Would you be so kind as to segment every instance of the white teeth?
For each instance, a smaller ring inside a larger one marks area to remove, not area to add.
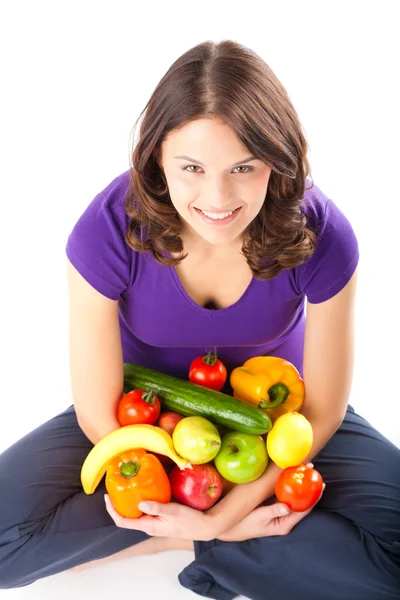
[[[232,215],[234,211],[227,212],[218,214],[214,213],[207,212],[200,209],[202,213],[211,218],[216,219],[220,219],[227,218],[225,217]]]

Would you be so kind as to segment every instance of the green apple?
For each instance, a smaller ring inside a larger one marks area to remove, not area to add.
[[[206,419],[200,416],[190,416],[184,418],[178,422],[172,434],[173,445],[177,454],[186,459],[193,464],[203,464],[212,461],[219,451],[221,446],[221,437],[216,426]]]
[[[268,456],[265,442],[260,435],[255,435],[234,431],[223,436],[220,450],[214,460],[215,467],[222,476],[227,480],[234,483],[246,483],[255,480],[263,474],[268,464]]]

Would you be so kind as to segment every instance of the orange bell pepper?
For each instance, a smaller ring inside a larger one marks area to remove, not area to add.
[[[113,458],[107,465],[105,484],[107,491],[117,512],[123,516],[130,518],[139,518],[144,513],[138,507],[139,503],[146,500],[167,503],[171,500],[171,488],[169,479],[159,459],[152,454],[141,448],[135,448]]]
[[[246,361],[243,365],[232,370],[230,377],[230,383],[233,390],[233,396],[265,410],[273,422],[284,413],[295,411],[299,412],[303,405],[305,394],[305,386],[299,372],[292,363],[280,357],[266,356],[256,356]]]

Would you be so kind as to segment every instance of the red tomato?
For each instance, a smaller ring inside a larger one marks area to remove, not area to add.
[[[311,466],[303,464],[286,468],[280,473],[275,486],[275,495],[278,501],[287,504],[293,512],[302,512],[307,510],[313,506],[318,500],[321,494],[323,487],[323,479],[319,472]]]
[[[143,390],[132,390],[123,396],[119,402],[117,413],[117,418],[121,426],[124,426],[134,424],[155,424],[160,415],[161,407],[160,401],[153,391]]]
[[[227,378],[227,370],[223,363],[219,360],[215,350],[214,353],[208,352],[207,355],[197,356],[192,362],[189,368],[189,380],[193,383],[212,389],[216,391],[220,391],[224,385]]]

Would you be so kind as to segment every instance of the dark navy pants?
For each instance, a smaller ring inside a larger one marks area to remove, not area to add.
[[[328,484],[318,505],[286,535],[257,538],[239,542],[195,541],[195,559],[178,576],[180,583],[201,596],[224,600],[229,600],[241,594],[253,600],[398,600],[400,596],[400,450],[375,429],[349,405],[343,424],[312,462]],[[20,587],[83,563],[110,555],[149,538],[146,533],[117,527],[105,508],[103,496],[106,491],[103,478],[93,495],[83,493],[80,480],[81,466],[93,445],[79,427],[73,404],[64,411],[33,430],[0,454],[0,589]]]

